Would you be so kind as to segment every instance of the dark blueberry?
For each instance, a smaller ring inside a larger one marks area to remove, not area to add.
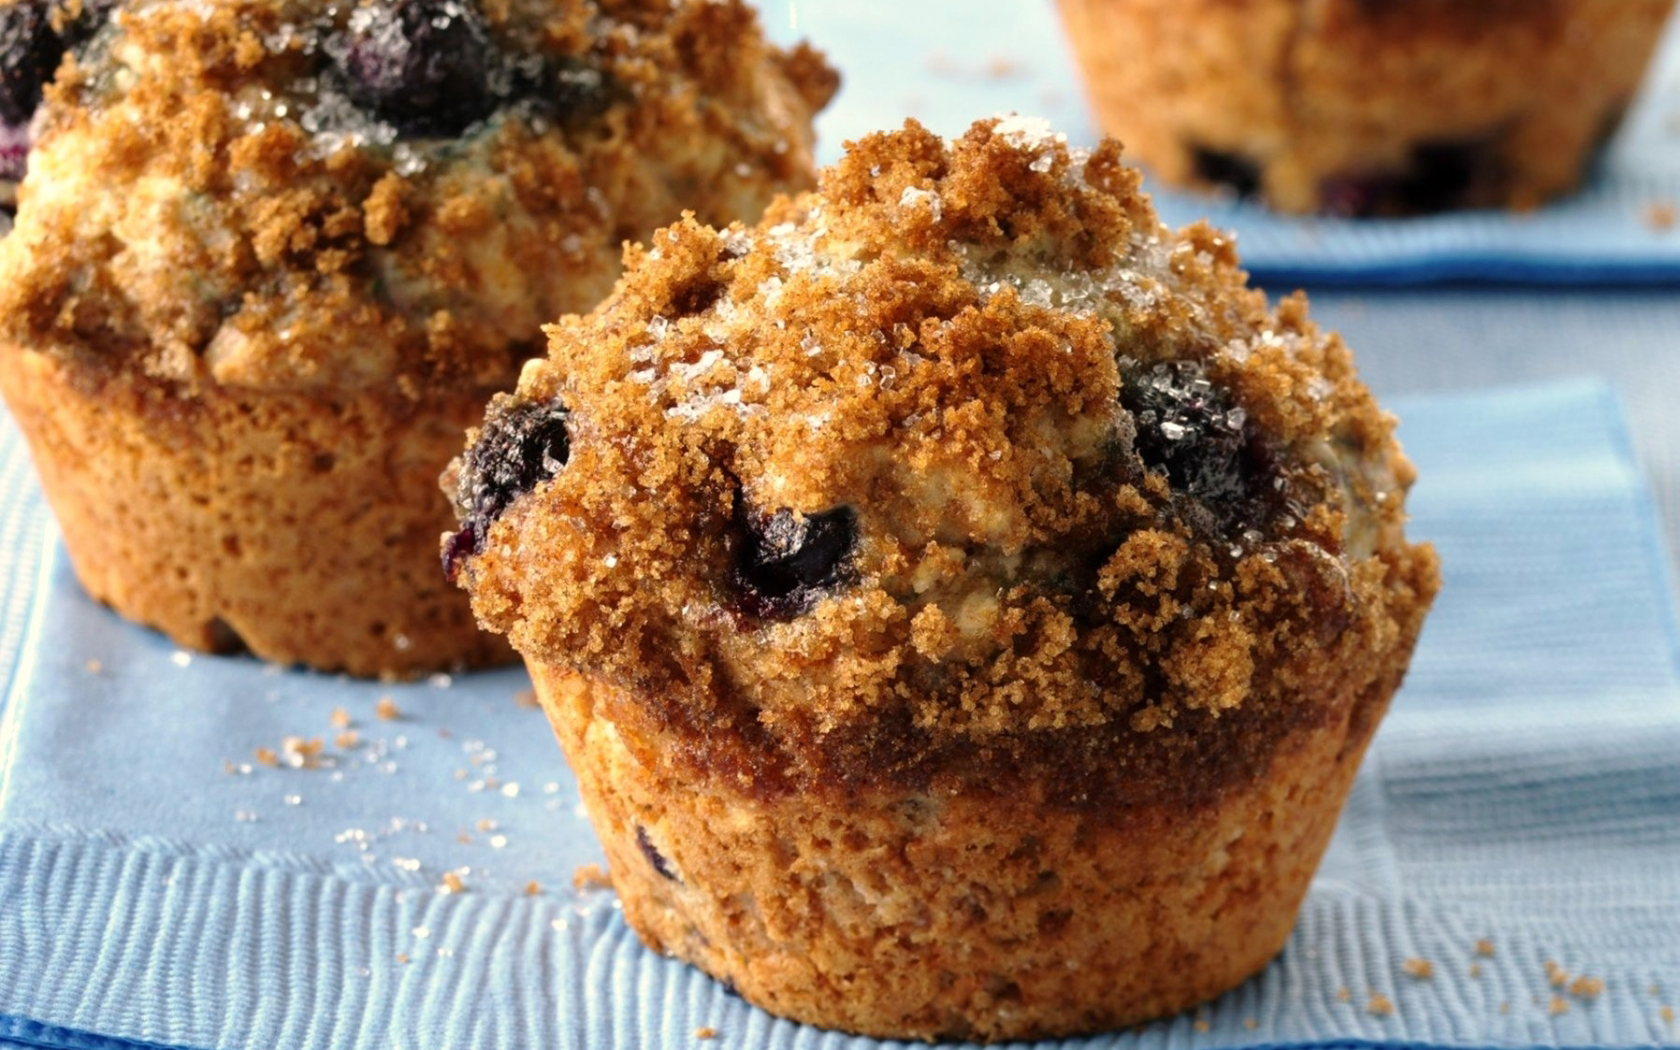
[[[31,145],[30,136],[27,128],[0,123],[0,182],[14,182],[22,179],[25,173],[28,154]]]
[[[857,541],[856,514],[850,507],[842,507],[805,517],[783,508],[764,518],[743,511],[739,521],[742,535],[733,582],[743,611],[758,618],[785,621],[809,611],[824,594],[847,581]]]
[[[638,847],[653,869],[663,878],[674,881],[680,881],[670,862],[653,844],[644,827],[637,826],[636,833],[636,839]]]
[[[27,124],[40,102],[44,85],[50,82],[64,53],[64,44],[51,25],[46,0],[21,0],[0,9],[0,120],[15,127]]]
[[[1120,402],[1134,416],[1136,452],[1148,469],[1165,473],[1172,488],[1223,512],[1250,495],[1258,468],[1254,436],[1243,409],[1235,405],[1228,392],[1212,383],[1198,361],[1179,361],[1131,371],[1124,375]]]
[[[111,14],[119,4],[121,0],[82,0],[80,12],[75,19],[63,27],[61,33],[67,47],[76,48],[85,43],[109,21]]]
[[[557,475],[568,459],[567,409],[559,402],[512,405],[501,401],[494,402],[476,442],[463,456],[457,486],[457,505],[462,517],[462,530],[445,541],[443,553],[444,569],[452,578],[463,559],[481,551],[488,528],[515,499]]]
[[[1462,141],[1425,142],[1413,148],[1408,166],[1403,171],[1352,173],[1323,179],[1320,185],[1320,209],[1328,214],[1350,217],[1401,216],[1425,214],[1474,205],[1477,194],[1498,181],[1498,160],[1493,139],[1477,139]]]
[[[598,69],[577,58],[531,55],[510,60],[507,91],[510,95],[535,101],[545,112],[562,121],[586,119],[599,115],[613,100],[615,93],[607,77]]]
[[[1252,197],[1261,189],[1261,175],[1258,165],[1252,161],[1237,154],[1197,146],[1192,148],[1192,161],[1195,177],[1200,180],[1226,186],[1242,197]]]
[[[358,10],[351,20],[349,43],[342,63],[354,101],[409,135],[446,137],[456,135],[475,122],[488,116],[498,103],[489,83],[493,56],[487,25],[473,0],[384,0]]]

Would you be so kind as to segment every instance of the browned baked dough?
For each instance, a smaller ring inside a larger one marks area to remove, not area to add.
[[[698,964],[764,1007],[804,1021],[882,1036],[1002,1040],[1093,1031],[1155,1017],[1212,997],[1260,968],[1282,945],[1365,746],[1401,677],[1438,580],[1432,550],[1405,542],[1403,498],[1414,475],[1340,339],[1314,327],[1299,296],[1272,307],[1247,285],[1228,240],[1202,225],[1174,234],[1160,225],[1115,142],[1075,155],[1044,127],[1012,117],[947,143],[916,125],[856,142],[815,193],[774,207],[760,226],[717,231],[686,219],[630,253],[627,274],[599,309],[553,326],[549,359],[526,366],[516,394],[499,397],[450,478],[464,524],[444,548],[481,617],[525,655],[604,843],[628,920],[651,946]]]
[[[1167,183],[1228,186],[1257,194],[1280,211],[1395,216],[1471,206],[1528,209],[1574,189],[1634,95],[1675,0],[1059,0],[1070,43],[1082,63],[1087,90],[1102,127]]]

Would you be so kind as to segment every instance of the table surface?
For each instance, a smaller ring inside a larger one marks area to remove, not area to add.
[[[1342,332],[1355,352],[1363,376],[1382,399],[1406,394],[1485,388],[1592,374],[1610,379],[1624,400],[1637,454],[1655,495],[1665,529],[1670,566],[1680,565],[1680,414],[1672,409],[1680,393],[1680,289],[1594,289],[1454,287],[1393,290],[1308,288],[1316,319]]]

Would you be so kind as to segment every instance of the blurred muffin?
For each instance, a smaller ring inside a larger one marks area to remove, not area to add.
[[[1270,308],[1237,267],[1230,242],[1208,228],[1163,229],[1113,142],[1079,156],[1034,122],[982,122],[951,144],[914,125],[859,141],[813,194],[774,206],[760,226],[717,231],[687,220],[659,233],[600,308],[552,327],[549,359],[526,365],[516,393],[499,397],[450,478],[464,525],[444,550],[480,617],[524,654],[603,842],[628,921],[652,947],[694,963],[779,1015],[875,1036],[1006,1040],[1108,1029],[1179,1010],[1220,993],[1261,968],[1281,948],[1367,742],[1401,677],[1437,581],[1433,552],[1405,542],[1402,502],[1413,473],[1339,339],[1314,328],[1299,297]]]
[[[1527,209],[1577,188],[1598,149],[1614,131],[1640,80],[1674,0],[1237,0],[1058,0],[1099,123],[1167,183],[1226,186],[1284,211],[1360,216],[1395,216],[1476,207]]]
[[[540,351],[542,322],[595,304],[613,286],[623,240],[644,237],[689,209],[713,223],[757,215],[774,194],[812,184],[811,118],[835,90],[836,76],[813,51],[771,49],[743,3],[652,0],[376,0],[337,6],[292,0],[149,0],[128,6],[67,59],[37,116],[13,234],[0,243],[0,385],[31,446],[80,580],[97,599],[195,649],[246,646],[266,659],[362,674],[402,675],[511,658],[504,642],[478,632],[464,596],[439,578],[435,542],[450,521],[435,482],[492,392],[512,385],[520,361]],[[14,47],[57,47],[13,35]]]

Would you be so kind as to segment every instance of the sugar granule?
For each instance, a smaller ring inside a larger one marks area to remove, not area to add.
[[[1548,1014],[1552,1016],[1557,1016],[1568,1012],[1569,1008],[1569,1003],[1561,996],[1553,995],[1548,1005]]]
[[[378,700],[375,710],[376,715],[380,720],[391,721],[396,720],[402,717],[402,712],[391,696],[384,696]]]
[[[1428,960],[1416,956],[1405,960],[1403,964],[1404,972],[1410,977],[1420,980],[1428,980],[1433,978],[1434,972],[1432,963]]]
[[[1557,988],[1565,987],[1569,981],[1569,973],[1553,960],[1546,960],[1544,965],[1548,983]]]
[[[1495,953],[1494,943],[1488,939],[1484,938],[1476,940],[1474,948],[1476,955],[1483,957],[1492,957]]]
[[[266,767],[278,767],[279,763],[278,753],[273,749],[266,747],[257,747],[254,751],[254,757],[257,763]]]
[[[694,1034],[697,1039],[706,1040],[715,1039],[718,1034],[717,1030],[711,1026],[701,1026],[696,1029]]]
[[[464,892],[466,888],[465,884],[461,876],[453,871],[443,873],[438,892],[449,894],[454,894]]]
[[[353,724],[349,711],[342,707],[335,707],[331,712],[329,718],[330,723],[334,728],[343,729],[349,728]]]
[[[1394,1004],[1388,997],[1380,993],[1372,992],[1366,1005],[1366,1012],[1376,1017],[1388,1017],[1394,1013]]]

